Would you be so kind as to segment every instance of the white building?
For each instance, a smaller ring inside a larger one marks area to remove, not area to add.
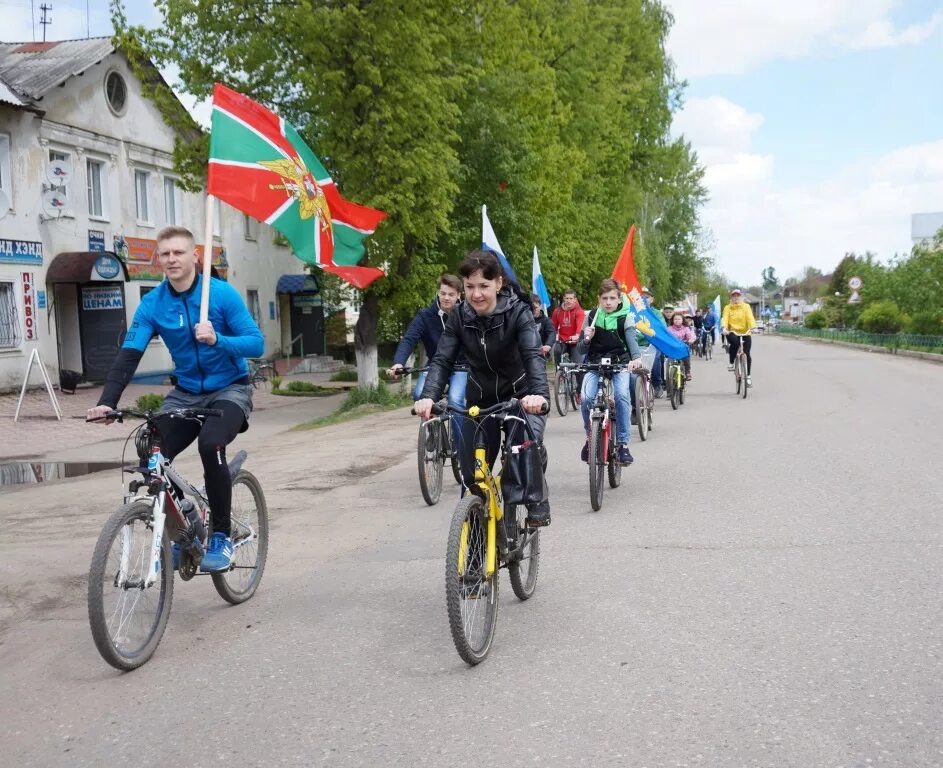
[[[0,391],[19,388],[30,351],[37,347],[54,382],[62,369],[80,372],[88,381],[102,381],[142,296],[162,279],[155,256],[156,234],[166,224],[179,223],[193,230],[198,242],[204,242],[205,194],[182,191],[172,167],[174,133],[142,90],[126,59],[108,37],[47,43],[0,43],[0,251]],[[292,339],[302,334],[305,354],[323,352],[323,322],[317,285],[270,228],[223,204],[215,215],[213,258],[216,270],[242,294],[265,335],[267,356],[290,347]],[[173,366],[161,341],[153,340],[138,369],[138,380],[164,380]]]

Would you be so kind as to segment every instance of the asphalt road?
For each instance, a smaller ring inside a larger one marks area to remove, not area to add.
[[[578,416],[552,417],[547,431],[554,524],[543,534],[540,578],[534,599],[517,602],[504,575],[497,633],[489,659],[473,670],[460,661],[451,644],[444,605],[443,556],[453,496],[429,509],[418,496],[414,454],[416,423],[405,410],[327,429],[239,438],[266,490],[273,525],[269,561],[261,589],[247,605],[229,608],[204,579],[177,583],[171,620],[157,655],[143,668],[123,675],[104,665],[90,640],[85,607],[85,573],[97,533],[120,493],[114,473],[4,493],[0,502],[0,753],[10,766],[214,765],[265,766],[450,766],[463,764],[629,766],[943,766],[943,539],[941,535],[943,366],[792,340],[757,339],[755,387],[746,402],[736,398],[724,362],[697,363],[687,405],[676,413],[661,399],[649,442],[631,444],[636,460],[598,514],[590,511]]]

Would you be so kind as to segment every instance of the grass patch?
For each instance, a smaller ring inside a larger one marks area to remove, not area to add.
[[[163,394],[153,393],[148,393],[138,397],[135,404],[135,408],[141,411],[157,411],[163,404],[165,397]]]
[[[280,396],[299,397],[316,397],[335,395],[337,390],[321,387],[310,382],[302,381],[290,381],[285,389],[277,388],[273,388],[272,393]]]
[[[336,413],[296,426],[295,430],[309,430],[354,420],[372,414],[404,407],[412,403],[412,398],[397,391],[392,391],[381,383],[375,388],[364,389],[358,388],[350,391],[347,397]]]

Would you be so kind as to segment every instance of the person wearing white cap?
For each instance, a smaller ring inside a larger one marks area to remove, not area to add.
[[[751,334],[757,325],[751,307],[743,301],[743,295],[741,289],[735,288],[730,291],[730,302],[723,308],[721,323],[722,333],[726,335],[728,342],[729,362],[728,371],[734,371],[734,362],[740,346],[740,337],[743,337],[743,348],[747,358],[747,385],[752,386],[751,376],[752,362],[751,354],[752,340]]]

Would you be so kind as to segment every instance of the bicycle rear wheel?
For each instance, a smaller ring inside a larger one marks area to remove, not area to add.
[[[555,403],[558,412],[561,417],[566,416],[569,410],[570,400],[568,388],[568,373],[564,370],[558,370],[556,376],[554,393]]]
[[[607,466],[608,480],[611,488],[617,488],[621,482],[622,466],[617,459],[616,425],[615,422],[610,422],[609,447],[608,453],[609,459]]]
[[[455,446],[455,440],[452,431],[452,421],[443,422],[443,461],[447,458],[450,464],[454,480],[458,485],[462,484],[460,459]]]
[[[236,475],[232,490],[231,522],[232,538],[234,550],[231,570],[211,574],[215,588],[222,598],[232,604],[239,604],[251,598],[259,586],[266,565],[269,534],[269,526],[266,501],[257,478],[246,470],[242,470]]]
[[[445,577],[447,611],[452,638],[458,654],[468,664],[475,665],[484,660],[490,649],[495,631],[498,608],[498,583],[497,572],[486,578],[487,522],[483,500],[470,493],[460,501],[453,513],[447,546]]]
[[[163,534],[159,556],[159,572],[151,587],[144,587],[152,562],[153,528],[153,500],[139,500],[121,507],[108,519],[99,536],[91,561],[88,588],[88,615],[93,640],[103,659],[117,669],[132,670],[150,660],[162,637],[170,614],[173,592],[173,563],[166,529]]]
[[[742,398],[746,399],[748,394],[747,373],[747,365],[745,355],[740,355],[737,362],[739,383],[738,386],[738,392],[741,392]]]
[[[579,374],[572,372],[569,375],[569,395],[572,408],[574,412],[579,410],[581,405],[582,399]]]
[[[535,592],[539,567],[540,548],[539,543],[540,530],[526,527],[526,508],[522,505],[511,505],[505,509],[503,519],[508,536],[509,548],[516,550],[508,561],[508,573],[513,592],[522,601],[529,599]],[[517,550],[518,544],[526,536],[523,545]]]
[[[441,494],[444,460],[442,454],[442,422],[436,418],[420,424],[417,449],[418,469],[420,489],[424,500],[429,506],[437,504]]]
[[[649,426],[649,415],[647,397],[647,390],[644,378],[640,376],[636,379],[635,396],[635,406],[638,430],[641,441],[647,441]]]
[[[589,473],[590,500],[593,511],[597,511],[601,508],[604,492],[605,465],[603,459],[603,453],[604,449],[602,419],[601,414],[594,414],[591,420],[588,462]]]
[[[686,382],[683,378],[679,385],[679,404],[683,405],[685,401]]]

